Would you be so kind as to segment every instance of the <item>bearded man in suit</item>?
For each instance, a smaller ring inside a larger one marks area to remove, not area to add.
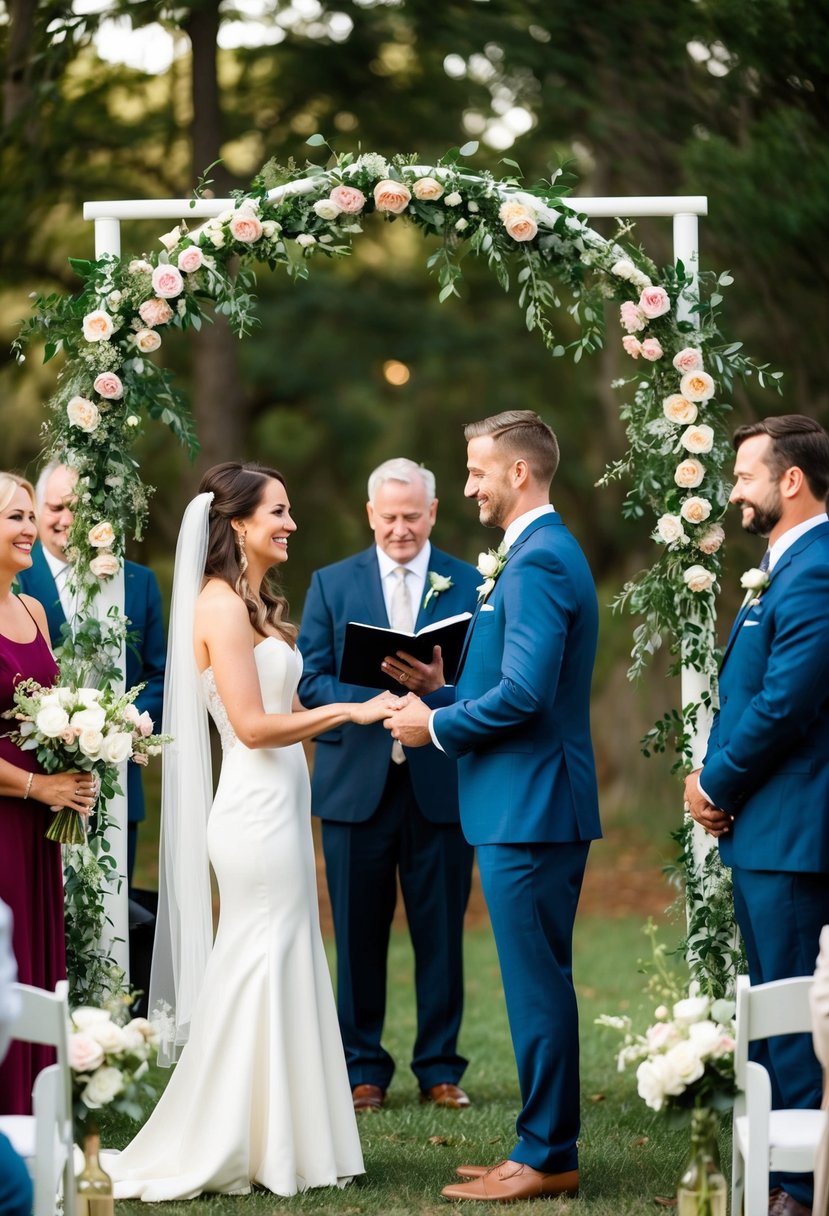
[[[64,552],[73,518],[72,507],[77,476],[75,471],[60,463],[51,463],[41,472],[36,485],[39,539],[32,550],[32,566],[18,575],[21,589],[41,602],[46,612],[52,646],[60,644],[62,626],[72,618],[74,607],[68,585],[69,566]],[[124,564],[125,588],[125,614],[129,621],[129,630],[138,636],[126,648],[126,688],[142,682],[146,684],[135,703],[139,713],[148,712],[157,731],[161,727],[166,651],[166,636],[159,588],[154,574],[145,566],[127,560]],[[128,831],[127,844],[128,878],[131,885],[136,853],[138,824],[146,817],[140,766],[129,762],[127,780]]]
[[[590,841],[600,836],[597,787],[589,720],[591,678],[597,642],[598,609],[592,576],[580,547],[550,503],[548,492],[559,461],[558,441],[549,426],[531,410],[510,410],[465,427],[468,449],[466,496],[476,500],[483,525],[504,529],[504,543],[479,566],[487,573],[454,688],[441,691],[441,665],[410,663],[421,684],[451,703],[432,709],[420,699],[410,699],[385,723],[394,737],[413,748],[431,742],[458,761],[461,820],[465,836],[475,847],[499,958],[522,1099],[517,1142],[506,1160],[493,1165],[460,1166],[457,1173],[470,1181],[445,1187],[447,1199],[500,1202],[577,1193],[579,1114],[578,1015],[572,976],[572,932]]]
[[[357,731],[347,725],[320,735],[316,741],[312,783],[312,810],[322,821],[322,838],[336,939],[338,1012],[356,1111],[376,1111],[382,1107],[396,1065],[381,1043],[386,1007],[387,957],[399,877],[415,958],[417,1029],[411,1064],[423,1100],[458,1109],[470,1104],[459,1083],[467,1062],[456,1050],[463,1005],[462,942],[463,920],[469,894],[473,855],[459,828],[456,764],[445,756],[406,752],[393,744],[380,724]],[[433,547],[429,539],[437,514],[434,475],[410,460],[399,458],[382,463],[369,477],[367,511],[375,542],[369,549],[315,572],[306,598],[298,644],[305,665],[298,692],[304,707],[365,699],[365,688],[341,683],[338,677],[348,621],[413,630],[474,608],[478,575],[473,567]]]

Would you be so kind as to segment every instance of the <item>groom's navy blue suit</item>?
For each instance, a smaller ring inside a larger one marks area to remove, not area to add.
[[[780,557],[761,596],[739,613],[727,645],[719,678],[720,708],[714,719],[700,781],[705,794],[715,806],[734,816],[732,831],[720,838],[721,859],[732,868],[736,917],[745,944],[752,984],[814,972],[821,927],[829,921],[829,523],[820,523],[800,537]],[[818,1107],[821,1099],[821,1072],[808,1035],[775,1038],[762,1062],[771,1070],[774,1107]],[[787,1175],[780,1183],[798,1202],[811,1205],[807,1175]]]
[[[515,540],[491,594],[475,616],[457,684],[455,704],[435,710],[431,729],[446,753],[457,758],[462,828],[475,847],[499,956],[523,1104],[517,1123],[518,1144],[508,1157],[546,1173],[576,1169],[579,1125],[579,1049],[576,1001],[571,972],[573,924],[590,841],[601,835],[589,719],[591,679],[597,641],[598,613],[593,580],[581,549],[554,511],[533,519]]]
[[[471,878],[472,853],[459,828],[456,764],[431,748],[406,749],[407,764],[391,764],[391,741],[381,722],[368,727],[345,725],[317,737],[312,782],[312,811],[322,819],[323,847],[336,936],[338,1011],[352,1087],[368,1083],[387,1089],[395,1064],[381,1044],[386,998],[388,945],[399,875],[414,949],[418,1028],[411,1066],[423,1091],[446,1082],[457,1083],[467,1063],[456,1051],[463,1004],[462,931]],[[298,695],[306,708],[337,702],[366,700],[371,690],[339,682],[338,675],[348,621],[389,627],[375,545],[368,550],[315,572],[305,602],[298,645],[305,665]],[[480,577],[474,567],[431,547],[429,570],[452,579],[452,585],[418,611],[414,628],[473,609]]]

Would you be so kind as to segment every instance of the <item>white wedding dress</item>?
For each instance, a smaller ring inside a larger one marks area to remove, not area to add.
[[[117,1197],[156,1201],[194,1198],[203,1192],[243,1194],[256,1184],[285,1197],[310,1187],[342,1185],[364,1168],[327,963],[320,934],[310,814],[310,781],[302,745],[250,750],[236,739],[209,668],[201,677],[208,706],[222,737],[223,759],[220,780],[208,822],[208,846],[220,893],[220,922],[192,1020],[190,1038],[158,1104],[146,1124],[123,1152],[106,1159]],[[265,710],[288,714],[301,670],[300,653],[281,640],[269,637],[254,648]]]

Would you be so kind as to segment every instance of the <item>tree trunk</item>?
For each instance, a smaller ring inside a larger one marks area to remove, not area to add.
[[[30,123],[33,117],[31,104],[31,66],[36,0],[9,0],[8,7],[9,21],[8,50],[5,77],[3,83],[3,121],[6,128],[10,128],[22,117],[28,114]]]

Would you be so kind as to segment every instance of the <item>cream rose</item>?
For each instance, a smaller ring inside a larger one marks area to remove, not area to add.
[[[95,1023],[88,1028],[86,1032],[92,1039],[99,1043],[106,1053],[116,1053],[122,1051],[125,1045],[123,1032],[121,1028],[109,1019],[105,1022]]]
[[[174,298],[182,293],[184,285],[182,276],[178,268],[168,263],[162,263],[154,269],[151,281],[153,289],[160,298],[167,299]]]
[[[326,221],[334,221],[341,213],[340,208],[328,197],[315,201],[313,208],[317,216]]]
[[[104,1061],[104,1052],[100,1044],[89,1035],[83,1032],[69,1035],[68,1056],[70,1068],[76,1072],[83,1073],[91,1072],[98,1068]]]
[[[89,569],[94,576],[100,579],[109,578],[117,574],[120,568],[120,561],[115,555],[109,552],[103,551],[89,562]]]
[[[95,404],[83,396],[75,396],[67,403],[67,415],[71,424],[86,433],[92,433],[97,429],[100,419],[100,412]]]
[[[241,210],[232,217],[229,226],[230,232],[234,239],[245,244],[252,244],[259,240],[263,234],[262,221],[254,214],[245,210]]]
[[[89,531],[87,537],[89,544],[96,548],[108,548],[113,544],[115,537],[114,529],[108,521],[101,521],[93,526]]]
[[[82,323],[83,335],[86,341],[90,342],[105,341],[111,337],[114,331],[113,320],[106,311],[99,309],[85,315]]]
[[[145,1041],[151,1042],[156,1038],[154,1028],[146,1018],[141,1017],[134,1018],[127,1024],[126,1029],[136,1031],[141,1034]]]
[[[645,1102],[647,1106],[656,1111],[660,1111],[664,1106],[667,1095],[672,1092],[673,1072],[665,1062],[666,1057],[659,1055],[652,1059],[643,1061],[639,1066],[636,1073],[638,1093]]]
[[[107,371],[99,374],[95,379],[93,383],[94,390],[103,398],[107,400],[118,400],[122,398],[124,393],[124,387],[120,378],[116,373]]]
[[[641,344],[641,356],[648,361],[655,361],[663,357],[664,352],[658,340],[653,338],[647,338]]]
[[[139,307],[138,312],[145,325],[151,328],[165,324],[171,320],[174,314],[172,309],[165,299],[155,297],[142,303]]]
[[[644,289],[641,293],[639,301],[639,308],[647,319],[655,319],[667,313],[671,307],[671,301],[664,288],[657,286],[651,286]]]
[[[538,225],[534,214],[529,208],[516,201],[507,201],[501,205],[498,213],[508,235],[517,242],[525,242],[534,239],[538,230]]]
[[[707,499],[697,496],[691,496],[683,501],[680,510],[680,514],[688,523],[697,524],[704,522],[709,518],[712,509],[710,503]]]
[[[693,423],[696,419],[698,412],[698,407],[680,394],[672,394],[663,400],[663,413],[668,420],[679,425],[687,425]]]
[[[303,233],[296,236],[296,243],[303,248],[309,248],[317,243],[316,238],[313,234]]]
[[[177,258],[177,266],[180,271],[185,274],[191,274],[201,269],[204,263],[204,253],[198,245],[190,245],[180,252]]]
[[[132,259],[128,266],[128,271],[133,274],[151,274],[153,267],[149,262],[143,259]]]
[[[122,1090],[124,1082],[121,1071],[113,1067],[102,1067],[95,1072],[81,1095],[81,1099],[86,1106],[92,1109],[97,1109],[109,1103]]]
[[[38,731],[47,738],[59,738],[69,725],[69,717],[65,710],[58,705],[48,705],[40,709],[35,718],[35,725]]]
[[[329,198],[344,214],[359,214],[365,206],[366,198],[362,191],[354,187],[346,185],[338,185],[332,189]]]
[[[122,731],[115,731],[105,735],[101,749],[101,757],[108,763],[116,765],[128,760],[132,751],[132,735]]]
[[[675,483],[682,488],[689,489],[695,488],[700,485],[705,475],[705,469],[701,462],[693,458],[689,458],[678,465],[674,476]]]
[[[87,1006],[79,1006],[71,1012],[71,1023],[80,1030],[86,1030],[93,1024],[111,1020],[111,1016],[108,1011],[97,1007]]]
[[[501,566],[501,560],[496,553],[484,552],[479,554],[477,569],[486,579],[490,579],[496,576]]]
[[[715,582],[715,578],[714,574],[701,565],[692,565],[685,570],[683,574],[683,580],[690,591],[694,593],[701,593],[710,590],[713,586]]]
[[[704,424],[693,426],[689,426],[680,438],[680,442],[687,451],[697,454],[704,454],[712,451],[714,440],[714,433],[713,428]]]
[[[160,335],[154,329],[142,329],[137,331],[133,339],[136,346],[139,351],[144,354],[148,354],[158,350],[162,343]]]
[[[629,259],[619,259],[611,268],[611,274],[625,280],[631,280],[637,273],[635,265]]]
[[[76,690],[74,697],[75,700],[86,708],[100,704],[103,694],[101,689],[89,687],[83,687]]]
[[[388,179],[384,179],[375,186],[373,193],[376,207],[378,211],[394,214],[401,214],[406,208],[411,199],[411,193],[404,184]]]
[[[740,584],[742,588],[751,591],[759,591],[765,588],[769,580],[768,573],[758,568],[751,568],[742,574],[740,578]]]
[[[718,551],[725,539],[725,533],[723,527],[719,524],[712,524],[705,532],[702,536],[697,539],[697,546],[705,554],[710,555]]]
[[[702,352],[696,348],[683,348],[673,359],[673,366],[682,374],[693,371],[701,370],[703,366]]]
[[[457,191],[453,191],[445,196],[444,201],[444,205],[451,207],[459,206],[463,202],[462,195]]]
[[[675,1079],[671,1081],[672,1088],[670,1092],[677,1094],[682,1093],[686,1088],[703,1075],[704,1065],[694,1044],[689,1040],[682,1040],[668,1050],[664,1058],[667,1067],[674,1075]]]
[[[657,520],[656,531],[659,538],[665,544],[674,544],[687,540],[687,535],[683,527],[681,517],[670,513],[665,513]]]
[[[413,185],[412,190],[415,197],[422,201],[433,201],[441,198],[445,191],[444,186],[438,180],[431,176],[427,176],[416,180]]]
[[[646,325],[646,321],[644,316],[640,309],[631,301],[625,301],[620,308],[620,320],[623,327],[629,333],[639,332],[644,329]]]
[[[715,394],[715,384],[713,378],[704,371],[698,370],[684,374],[680,383],[680,391],[687,399],[693,402],[706,402]]]
[[[468,226],[468,222],[465,218],[461,217],[455,222],[454,226],[455,230],[461,232],[465,230]]]
[[[632,334],[625,334],[622,339],[623,348],[628,355],[637,360],[642,352],[642,343]]]
[[[71,721],[72,727],[78,730],[94,730],[102,732],[106,718],[105,711],[100,705],[91,705],[75,712],[72,716]]]
[[[83,754],[92,759],[98,759],[103,738],[101,731],[90,729],[83,729],[78,736],[78,745]]]

